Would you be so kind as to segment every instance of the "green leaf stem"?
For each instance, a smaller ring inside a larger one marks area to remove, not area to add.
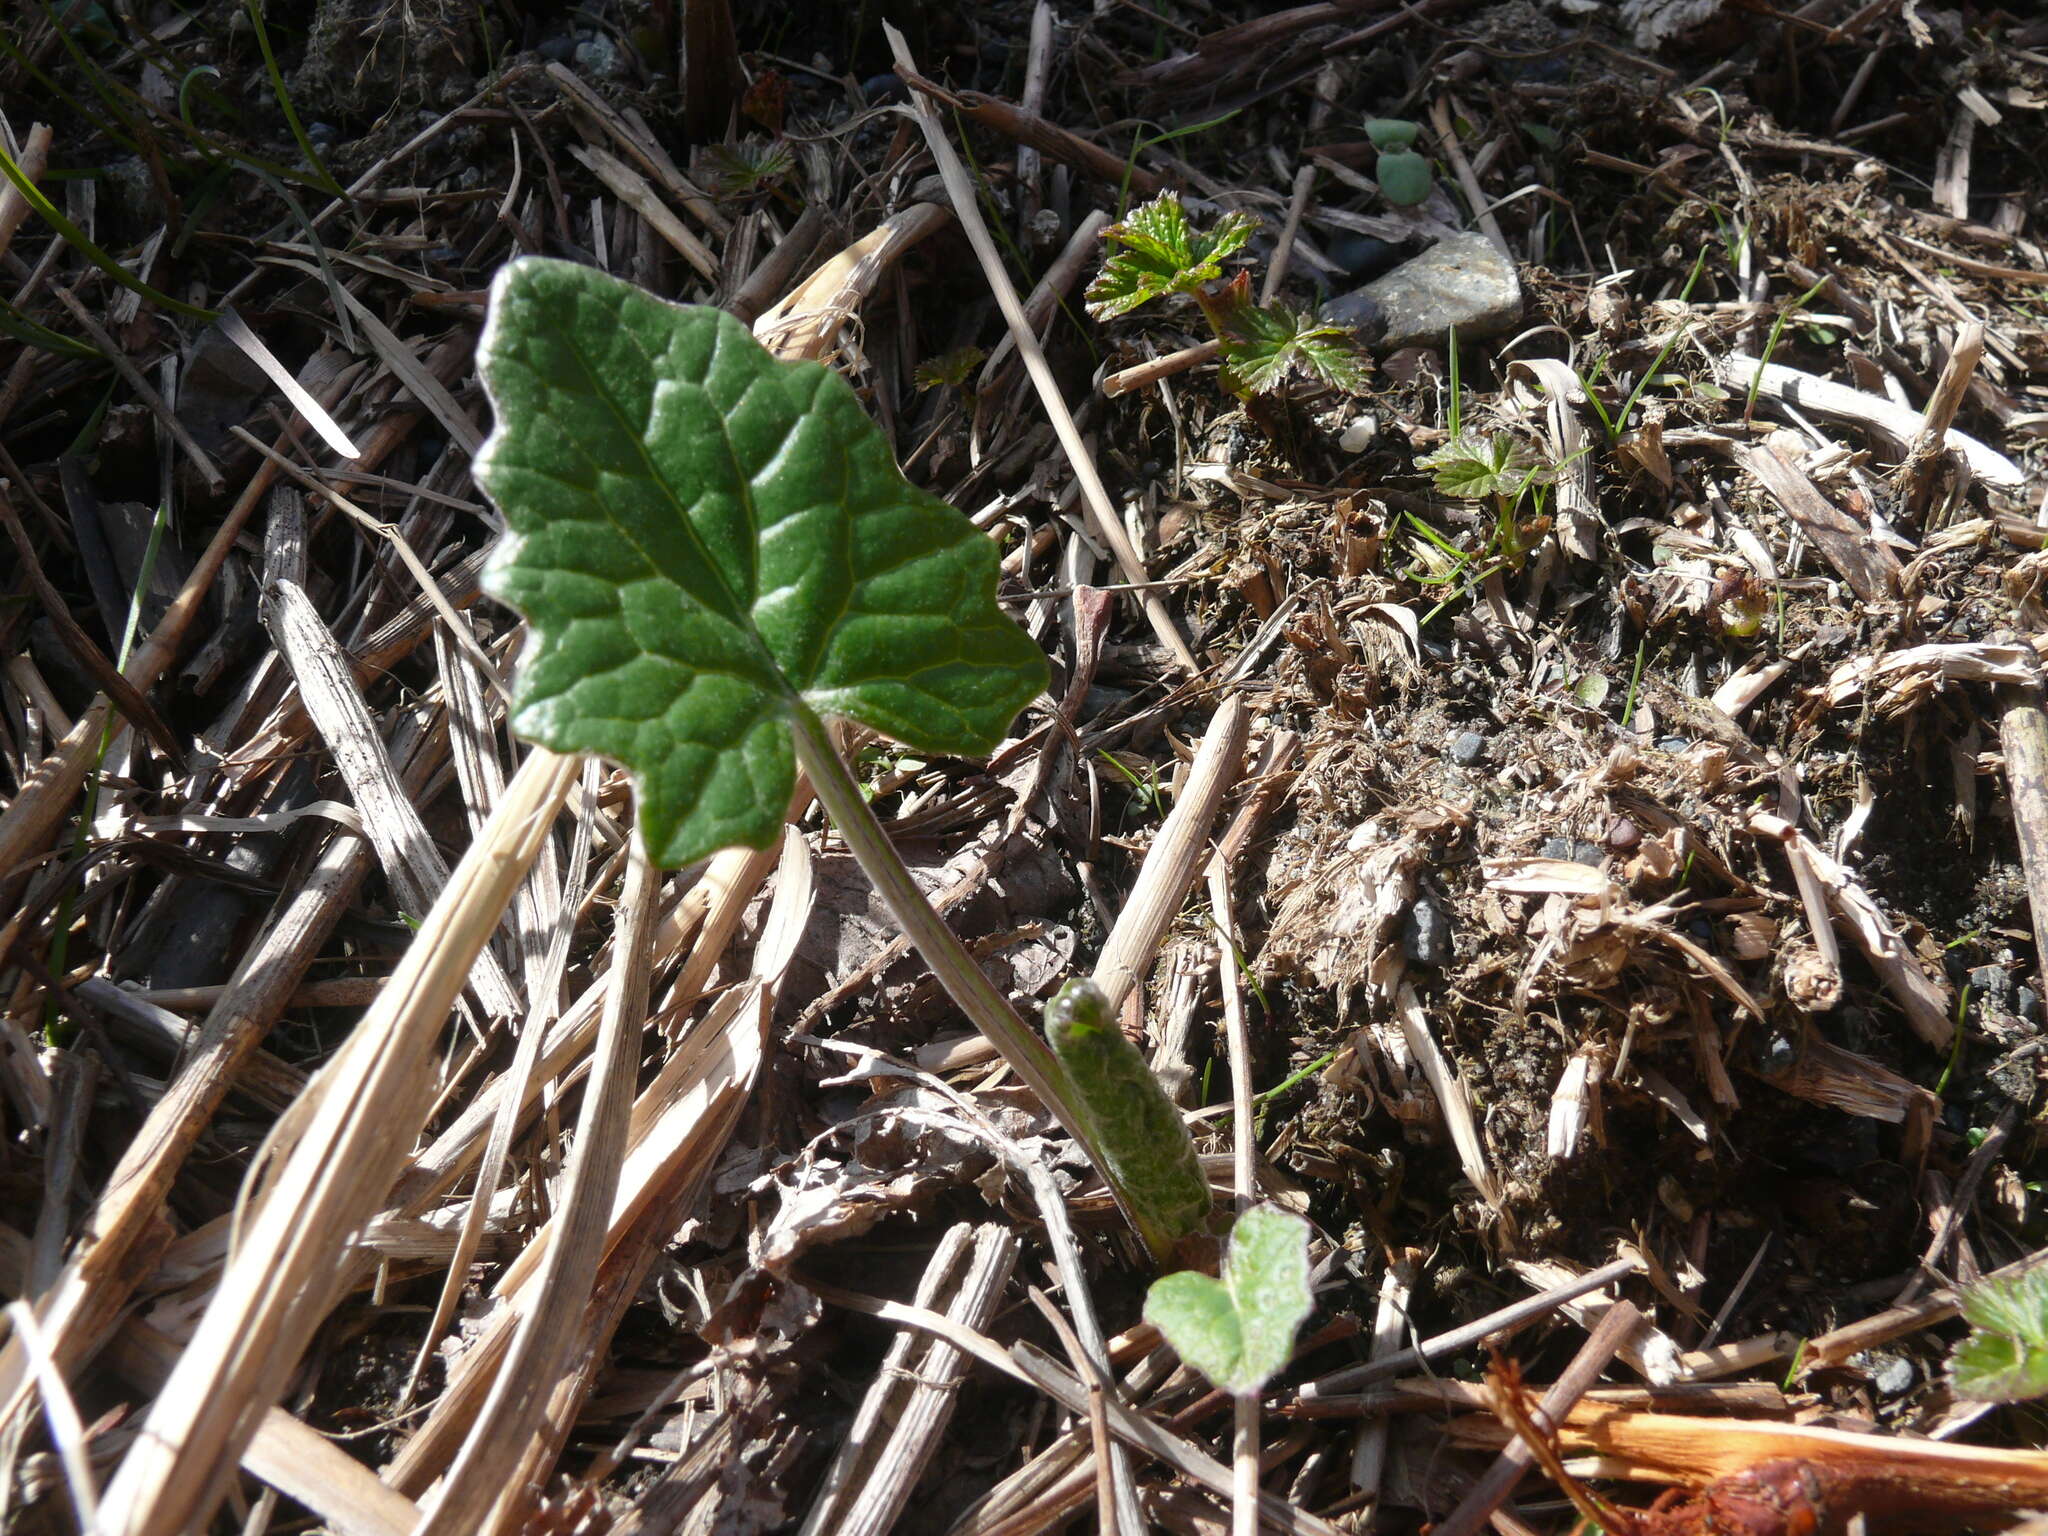
[[[1200,1228],[1210,1213],[1213,1198],[1182,1116],[1139,1051],[1120,1031],[1102,991],[1088,980],[1070,981],[1045,1009],[1044,1028],[1108,1174],[1122,1188],[1131,1217],[1154,1250],[1162,1252]]]

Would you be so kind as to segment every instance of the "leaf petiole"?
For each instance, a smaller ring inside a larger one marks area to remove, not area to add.
[[[785,705],[798,767],[803,771],[832,823],[902,929],[955,1003],[1086,1152],[1156,1257],[1165,1258],[1165,1248],[1148,1223],[1141,1220],[1053,1053],[992,982],[920,890],[835,747],[825,722],[800,699],[791,697]]]

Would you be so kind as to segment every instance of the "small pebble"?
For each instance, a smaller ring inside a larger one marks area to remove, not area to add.
[[[1568,839],[1560,837],[1552,837],[1544,841],[1539,851],[1542,857],[1577,862],[1593,867],[1599,866],[1604,860],[1604,851],[1596,845],[1581,839]]]
[[[2033,989],[2021,985],[2016,991],[2013,1006],[2014,1011],[2020,1018],[2033,1022],[2039,1022],[2041,1015],[2041,998]]]
[[[2012,994],[2013,982],[2011,975],[2004,967],[1997,965],[1984,965],[1969,971],[1968,982],[1973,992],[1979,997],[2002,1002]]]
[[[1669,736],[1659,739],[1656,743],[1656,747],[1660,751],[1672,754],[1681,754],[1687,750],[1690,744],[1686,738],[1675,736]]]
[[[1468,730],[1460,733],[1453,742],[1450,752],[1453,762],[1461,766],[1469,767],[1478,763],[1485,757],[1486,739],[1482,733]]]
[[[1851,1363],[1869,1374],[1874,1389],[1881,1398],[1890,1399],[1902,1396],[1914,1386],[1918,1374],[1911,1359],[1903,1355],[1887,1353],[1867,1352],[1852,1358]]]
[[[1339,438],[1339,447],[1346,453],[1362,453],[1371,446],[1378,433],[1379,422],[1376,416],[1368,414],[1356,418],[1347,423]]]
[[[594,34],[577,40],[573,52],[574,63],[578,71],[588,77],[600,80],[608,80],[624,76],[626,69],[618,48],[605,34]]]
[[[1616,817],[1611,823],[1607,831],[1607,842],[1609,847],[1618,851],[1624,851],[1635,848],[1640,842],[1641,834],[1635,823],[1627,817]]]
[[[1448,914],[1439,900],[1425,890],[1417,898],[1404,917],[1402,940],[1404,954],[1410,963],[1432,970],[1441,968],[1452,957]]]
[[[1390,271],[1410,253],[1401,245],[1366,234],[1348,232],[1331,240],[1326,249],[1333,265],[1356,281],[1364,282]]]
[[[1774,1033],[1760,1041],[1757,1047],[1758,1072],[1765,1077],[1778,1076],[1790,1071],[1797,1062],[1798,1054],[1797,1047],[1789,1036],[1779,1033]]]

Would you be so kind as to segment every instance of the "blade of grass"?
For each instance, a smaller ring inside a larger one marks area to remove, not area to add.
[[[4,150],[0,148],[0,172],[55,232],[89,261],[121,286],[150,302],[196,320],[210,322],[217,318],[217,312],[172,298],[139,279],[84,234],[82,230],[56,208]]]
[[[344,189],[328,169],[303,127],[291,99],[269,40],[257,0],[245,0],[245,8],[261,52],[272,89],[294,139],[308,163],[320,179],[321,188],[332,196],[345,197]]]
[[[43,326],[20,313],[10,302],[0,297],[0,331],[18,341],[58,355],[82,359],[97,359],[101,356],[95,348]]]
[[[131,593],[115,664],[117,670],[125,671],[133,649],[140,621],[144,594],[148,591],[169,519],[169,504],[160,500]],[[102,730],[95,756],[84,787],[84,801],[73,842],[73,859],[84,858],[90,845],[92,827],[96,818],[105,760],[118,728],[111,714]],[[49,952],[52,975],[67,975],[68,940],[71,933],[74,889],[68,885],[62,897]],[[70,1033],[59,1028],[63,1014],[58,993],[53,992],[46,1002],[46,1026],[53,1044],[67,1043]]]
[[[284,203],[304,233],[325,284],[345,348],[353,354],[358,348],[342,288],[325,246],[309,216],[285,183],[266,166],[243,159],[241,164],[262,180]],[[195,79],[203,75],[219,76],[219,69],[211,64],[197,66],[187,72],[180,84],[178,98],[179,116],[203,153],[218,166],[228,158],[212,148],[190,118],[188,91]],[[272,365],[265,364],[265,372],[272,372]]]
[[[1615,440],[1626,430],[1632,411],[1653,378],[1659,375],[1665,362],[1681,340],[1690,332],[1690,322],[1681,322],[1650,365],[1639,378],[1615,419],[1609,426],[1610,440]],[[1706,253],[1703,249],[1696,258],[1678,301],[1681,306],[1686,304],[1704,268]]]
[[[1746,424],[1751,421],[1765,369],[1769,364],[1787,321],[1817,295],[1830,279],[1824,275],[1789,305],[1782,309],[1775,319],[1762,354],[1761,365],[1753,373],[1746,396],[1743,420]]]

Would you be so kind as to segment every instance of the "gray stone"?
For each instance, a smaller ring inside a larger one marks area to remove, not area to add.
[[[1604,851],[1598,846],[1582,839],[1557,837],[1552,837],[1545,840],[1538,851],[1543,858],[1574,861],[1598,868],[1604,860]]]
[[[1968,977],[1970,988],[1980,997],[2002,1003],[2011,995],[2014,985],[2012,975],[2001,965],[1984,965],[1970,971]]]
[[[573,52],[573,57],[579,73],[600,80],[609,80],[623,77],[627,71],[619,50],[609,37],[600,32],[578,39]]]
[[[1449,917],[1442,903],[1431,892],[1423,891],[1409,908],[1404,918],[1402,939],[1404,955],[1412,964],[1433,970],[1441,968],[1451,957],[1451,941]]]
[[[1386,329],[1380,344],[1389,350],[1443,339],[1453,325],[1463,337],[1479,338],[1500,334],[1520,322],[1523,306],[1522,289],[1513,263],[1483,234],[1468,231],[1448,238],[1356,292],[1376,304]]]
[[[1871,1351],[1855,1356],[1851,1363],[1868,1373],[1873,1387],[1881,1398],[1888,1399],[1900,1397],[1913,1388],[1917,1374],[1912,1360],[1904,1355]]]
[[[1450,752],[1453,762],[1460,766],[1469,767],[1478,763],[1484,758],[1486,747],[1486,738],[1479,732],[1468,730],[1459,734],[1453,741]]]
[[[2032,988],[2021,986],[2017,989],[2013,1006],[2015,1012],[2021,1019],[2031,1022],[2039,1022],[2041,1015],[2041,998]]]

